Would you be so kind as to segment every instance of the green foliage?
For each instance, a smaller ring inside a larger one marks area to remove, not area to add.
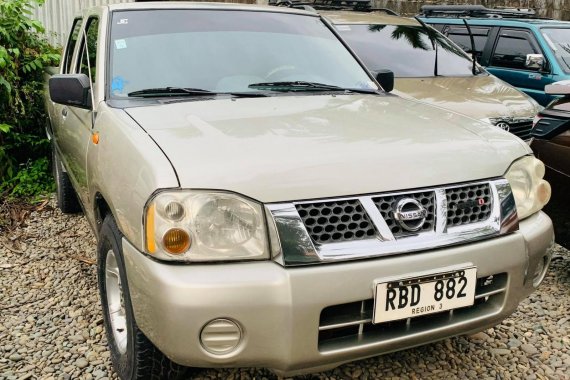
[[[42,5],[45,0],[0,0],[0,193],[8,192],[16,196],[22,195],[29,196],[43,192],[53,187],[48,168],[49,142],[47,141],[44,128],[47,119],[43,103],[43,67],[57,65],[60,59],[59,49],[51,46],[45,38],[45,31],[40,22],[31,18],[33,6]]]
[[[29,198],[55,191],[55,183],[54,183],[49,169],[50,167],[50,163],[46,156],[33,161],[31,161],[21,166],[20,170],[18,170],[15,176],[0,185],[0,193],[9,193],[9,198],[18,197],[22,197]]]

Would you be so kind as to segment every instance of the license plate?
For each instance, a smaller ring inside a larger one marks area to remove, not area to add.
[[[474,301],[476,284],[476,267],[470,267],[442,273],[433,274],[417,277],[400,279],[376,284],[375,291],[375,301],[373,317],[374,324],[420,316],[444,311],[473,305]]]

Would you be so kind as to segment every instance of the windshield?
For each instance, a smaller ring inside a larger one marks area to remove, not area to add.
[[[547,41],[554,53],[557,60],[565,72],[570,72],[570,28],[568,29],[543,28],[541,30],[543,35]]]
[[[420,26],[392,25],[336,25],[337,29],[341,35],[349,44],[370,70],[388,69],[393,71],[396,77],[431,77],[435,75],[436,52],[425,29]],[[473,65],[471,60],[458,48],[452,45],[449,40],[435,30],[432,35],[437,48],[437,74],[443,76],[473,76]]]
[[[191,94],[246,92],[259,92],[268,91],[267,86],[249,86],[261,83],[296,81],[316,83],[352,89],[378,89],[374,83],[350,53],[318,17],[281,13],[242,11],[189,10],[170,10],[129,11],[117,12],[113,15],[111,38],[111,95],[120,99],[144,90],[150,93],[179,93],[192,89]],[[312,84],[304,87],[311,90],[319,89]]]

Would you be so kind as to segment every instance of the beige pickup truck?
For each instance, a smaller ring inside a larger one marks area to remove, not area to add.
[[[48,133],[53,145],[58,204],[65,213],[83,210],[97,237],[99,290],[112,361],[120,379],[179,378],[190,367],[267,367],[284,376],[327,369],[351,361],[485,329],[502,321],[540,284],[548,267],[553,233],[551,221],[541,210],[550,197],[550,186],[543,180],[544,166],[520,139],[480,121],[390,94],[392,78],[384,74],[373,77],[339,39],[332,25],[314,13],[291,9],[237,5],[145,2],[91,8],[74,21],[59,73],[49,77],[46,103],[50,114]]]

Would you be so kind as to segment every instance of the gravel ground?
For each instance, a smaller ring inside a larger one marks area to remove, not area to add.
[[[9,232],[0,232],[0,379],[91,379],[116,378],[112,371],[104,334],[96,283],[95,256],[95,240],[82,216],[64,216],[49,203],[40,211],[33,212],[23,225]],[[554,246],[554,258],[549,274],[539,290],[519,306],[518,311],[499,326],[471,336],[454,338],[418,348],[347,364],[331,371],[300,377],[300,379],[369,379],[388,378],[421,379],[473,378],[484,379],[570,379],[570,251]],[[236,369],[232,370],[199,370],[191,376],[196,379],[275,379],[269,371],[254,369]]]

